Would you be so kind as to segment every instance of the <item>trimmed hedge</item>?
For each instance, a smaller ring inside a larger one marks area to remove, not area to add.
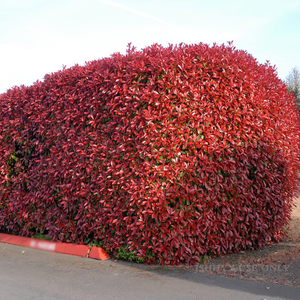
[[[30,236],[37,232],[46,232],[54,240],[82,243],[101,241],[107,250],[114,252],[126,248],[146,263],[176,264],[197,262],[202,255],[217,255],[262,247],[273,241],[280,241],[284,235],[283,228],[290,218],[293,197],[298,188],[299,152],[299,126],[295,100],[287,93],[285,84],[278,78],[275,68],[267,64],[259,64],[248,52],[236,50],[232,45],[201,45],[183,45],[164,47],[156,44],[137,52],[130,44],[126,55],[114,54],[110,57],[46,75],[42,83],[38,81],[29,87],[15,87],[0,95],[0,230]]]

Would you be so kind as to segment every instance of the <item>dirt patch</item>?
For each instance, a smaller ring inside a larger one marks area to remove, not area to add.
[[[300,288],[300,193],[295,200],[296,208],[294,208],[291,216],[290,227],[288,231],[288,237],[279,243],[262,249],[250,251],[242,251],[239,253],[209,259],[196,266],[196,271],[198,272],[223,275],[224,276],[249,280],[255,280],[292,286]]]

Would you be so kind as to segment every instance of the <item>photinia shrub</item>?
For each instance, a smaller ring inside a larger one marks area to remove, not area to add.
[[[38,81],[31,86],[14,87],[0,96],[0,230],[30,236],[37,232],[46,232],[54,240],[81,243],[100,240],[107,249],[118,254],[118,249],[126,249],[147,263],[176,264],[197,262],[202,255],[218,255],[262,247],[271,242],[280,241],[284,236],[283,228],[289,221],[295,193],[298,189],[299,151],[299,125],[295,100],[288,93],[285,85],[278,77],[275,68],[268,63],[260,65],[248,52],[235,49],[231,44],[209,46],[203,43],[196,45],[183,45],[164,47],[156,44],[137,52],[130,44],[126,55],[114,54],[110,57],[62,70],[45,76],[42,82]]]

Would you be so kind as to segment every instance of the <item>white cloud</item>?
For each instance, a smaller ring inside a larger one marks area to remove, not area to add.
[[[152,19],[160,23],[165,25],[172,26],[172,25],[152,15],[141,12],[137,10],[131,8],[122,4],[107,0],[98,0],[101,2],[106,3],[113,6],[118,7],[131,12],[140,16]]]

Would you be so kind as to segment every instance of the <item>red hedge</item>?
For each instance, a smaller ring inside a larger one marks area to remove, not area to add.
[[[107,58],[46,75],[43,82],[37,82],[29,87],[15,87],[0,96],[0,230],[16,232],[21,235],[31,235],[36,231],[46,231],[55,240],[82,243],[92,240],[102,240],[109,250],[115,251],[121,246],[129,245],[129,249],[148,262],[158,262],[167,264],[194,263],[204,254],[221,254],[262,247],[271,241],[279,241],[283,236],[283,227],[289,220],[294,193],[297,189],[299,162],[299,126],[295,100],[287,93],[286,86],[277,76],[275,69],[268,64],[260,65],[248,52],[236,50],[233,46],[182,45],[165,48],[156,44],[139,52],[129,47],[126,55],[115,54]]]

